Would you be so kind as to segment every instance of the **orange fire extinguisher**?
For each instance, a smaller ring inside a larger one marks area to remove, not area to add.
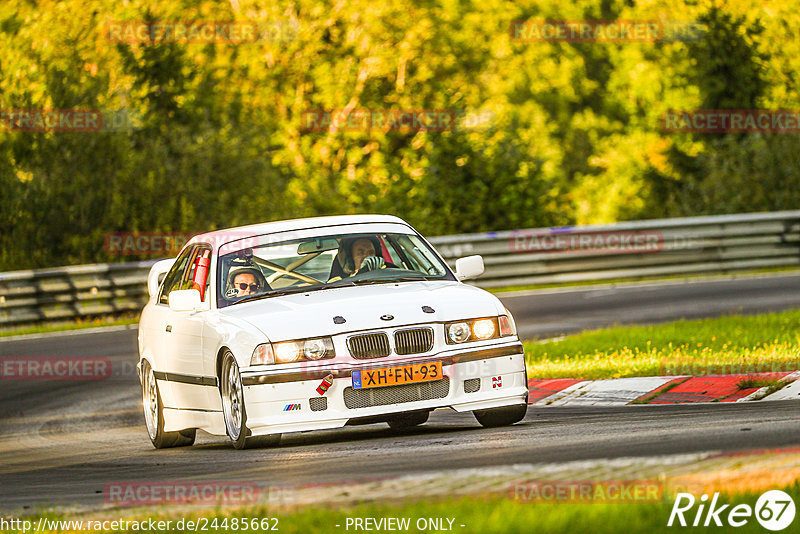
[[[201,296],[201,300],[205,300],[204,295],[210,264],[210,252],[205,250],[197,260],[197,265],[195,271],[193,282],[193,288],[199,290]]]

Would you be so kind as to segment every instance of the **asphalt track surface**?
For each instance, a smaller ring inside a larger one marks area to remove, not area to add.
[[[708,451],[739,451],[800,445],[800,407],[796,401],[758,403],[661,406],[530,408],[524,421],[510,428],[482,429],[471,415],[438,410],[424,426],[405,434],[393,433],[383,424],[287,435],[277,448],[235,451],[225,439],[200,432],[195,447],[157,451],[149,444],[141,413],[140,390],[134,367],[137,357],[135,329],[0,342],[0,356],[108,357],[112,362],[113,375],[105,380],[75,382],[2,380],[0,390],[0,511],[7,513],[31,512],[43,505],[103,506],[105,484],[129,481],[255,481],[263,488],[322,483],[345,483],[468,467],[486,467],[588,459],[655,456]],[[544,292],[502,297],[516,318],[522,337],[547,337],[615,323],[655,323],[683,317],[700,317],[732,312],[754,313],[800,307],[800,275],[761,278]]]

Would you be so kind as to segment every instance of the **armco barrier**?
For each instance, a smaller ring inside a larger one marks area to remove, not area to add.
[[[0,328],[23,324],[44,324],[105,315],[118,315],[125,312],[138,312],[147,300],[146,278],[153,261],[118,264],[96,264],[0,273]]]
[[[430,240],[451,264],[458,257],[474,254],[483,255],[487,271],[475,282],[483,288],[624,279],[632,279],[698,273],[722,273],[740,270],[800,266],[800,211],[781,212],[640,221],[603,225],[520,230],[440,237]]]
[[[485,258],[486,272],[472,283],[485,288],[622,279],[637,279],[684,274],[719,273],[765,268],[800,266],[800,211],[779,212],[640,221],[603,225],[532,229],[437,237],[430,240],[452,266],[458,257],[479,254]],[[138,311],[147,299],[146,276],[154,260],[134,263],[87,265],[0,273],[0,329],[17,325],[53,322]]]

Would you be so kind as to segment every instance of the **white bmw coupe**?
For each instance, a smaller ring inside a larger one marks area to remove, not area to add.
[[[349,424],[386,422],[396,430],[424,424],[433,409],[449,407],[458,412],[472,411],[480,424],[487,426],[511,425],[523,419],[527,409],[527,385],[523,350],[512,316],[494,295],[460,281],[480,275],[484,269],[481,256],[460,258],[453,273],[433,247],[407,223],[394,216],[367,215],[326,217],[266,223],[194,236],[174,260],[164,260],[153,265],[148,278],[150,298],[142,313],[139,328],[139,369],[146,427],[155,448],[192,445],[197,429],[229,437],[237,449],[278,443],[281,433],[342,427]]]

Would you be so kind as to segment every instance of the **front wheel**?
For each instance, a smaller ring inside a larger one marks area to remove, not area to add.
[[[246,425],[247,416],[244,401],[242,384],[238,366],[232,353],[228,351],[223,358],[221,382],[221,389],[223,412],[227,433],[236,449],[242,449],[277,445],[280,440],[281,434],[275,434],[264,436],[252,436]]]
[[[196,430],[190,429],[174,432],[164,432],[163,406],[157,383],[152,368],[148,362],[144,361],[142,365],[142,387],[144,416],[148,434],[154,447],[158,449],[183,446],[190,446],[195,442]]]
[[[480,410],[475,410],[473,413],[478,422],[485,427],[498,427],[512,425],[520,421],[525,417],[527,410],[527,404],[522,404],[510,406]]]

